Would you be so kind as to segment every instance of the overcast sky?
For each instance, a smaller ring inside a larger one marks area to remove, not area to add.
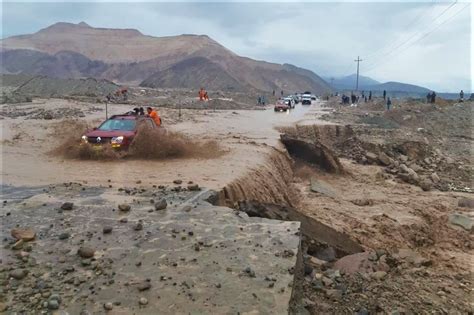
[[[83,21],[94,27],[135,28],[148,35],[163,36],[185,34],[206,34],[239,55],[280,63],[289,63],[310,69],[322,76],[338,77],[355,73],[357,56],[361,56],[360,73],[380,81],[397,81],[421,85],[439,91],[457,92],[461,89],[471,90],[472,62],[473,51],[471,47],[473,5],[462,1],[441,2],[436,0],[421,2],[370,2],[308,3],[288,2],[257,3],[253,2],[237,3],[206,3],[192,2],[170,3],[109,3],[105,2],[11,3],[2,3],[2,37],[32,33],[59,21],[77,23]]]

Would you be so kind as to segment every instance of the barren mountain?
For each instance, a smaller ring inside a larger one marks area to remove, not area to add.
[[[118,29],[94,28],[82,22],[78,24],[64,23],[57,23],[30,35],[15,36],[1,40],[2,73],[38,74],[63,78],[92,77],[107,79],[120,83],[159,87],[195,87],[204,86],[209,89],[239,90],[252,89],[268,91],[280,89],[289,92],[308,90],[318,93],[330,92],[330,86],[311,71],[292,66],[265,62],[239,56],[205,35],[186,35],[163,37],[146,36],[134,29]]]

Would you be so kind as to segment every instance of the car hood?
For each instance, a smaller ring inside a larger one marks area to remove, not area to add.
[[[128,137],[132,137],[135,135],[135,131],[131,131],[113,130],[109,131],[101,130],[92,130],[87,132],[84,134],[88,137],[99,137],[108,138],[120,136]]]

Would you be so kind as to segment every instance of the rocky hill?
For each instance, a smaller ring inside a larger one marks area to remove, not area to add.
[[[85,23],[73,24],[60,22],[30,35],[13,36],[2,40],[0,53],[3,62],[0,68],[2,73],[36,74],[62,78],[92,77],[111,80],[119,83],[158,87],[197,87],[204,86],[208,89],[239,90],[251,89],[264,91],[281,90],[288,92],[307,90],[320,94],[331,90],[330,86],[311,71],[292,66],[265,62],[239,56],[205,35],[184,35],[164,37],[154,37],[145,35],[134,29],[118,29],[94,28]]]

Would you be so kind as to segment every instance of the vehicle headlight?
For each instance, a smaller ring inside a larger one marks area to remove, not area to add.
[[[87,143],[88,141],[88,139],[86,135],[83,135],[81,138],[83,142]]]
[[[121,144],[123,141],[124,137],[122,136],[117,136],[119,137],[114,137],[111,139],[111,143],[116,144]]]

